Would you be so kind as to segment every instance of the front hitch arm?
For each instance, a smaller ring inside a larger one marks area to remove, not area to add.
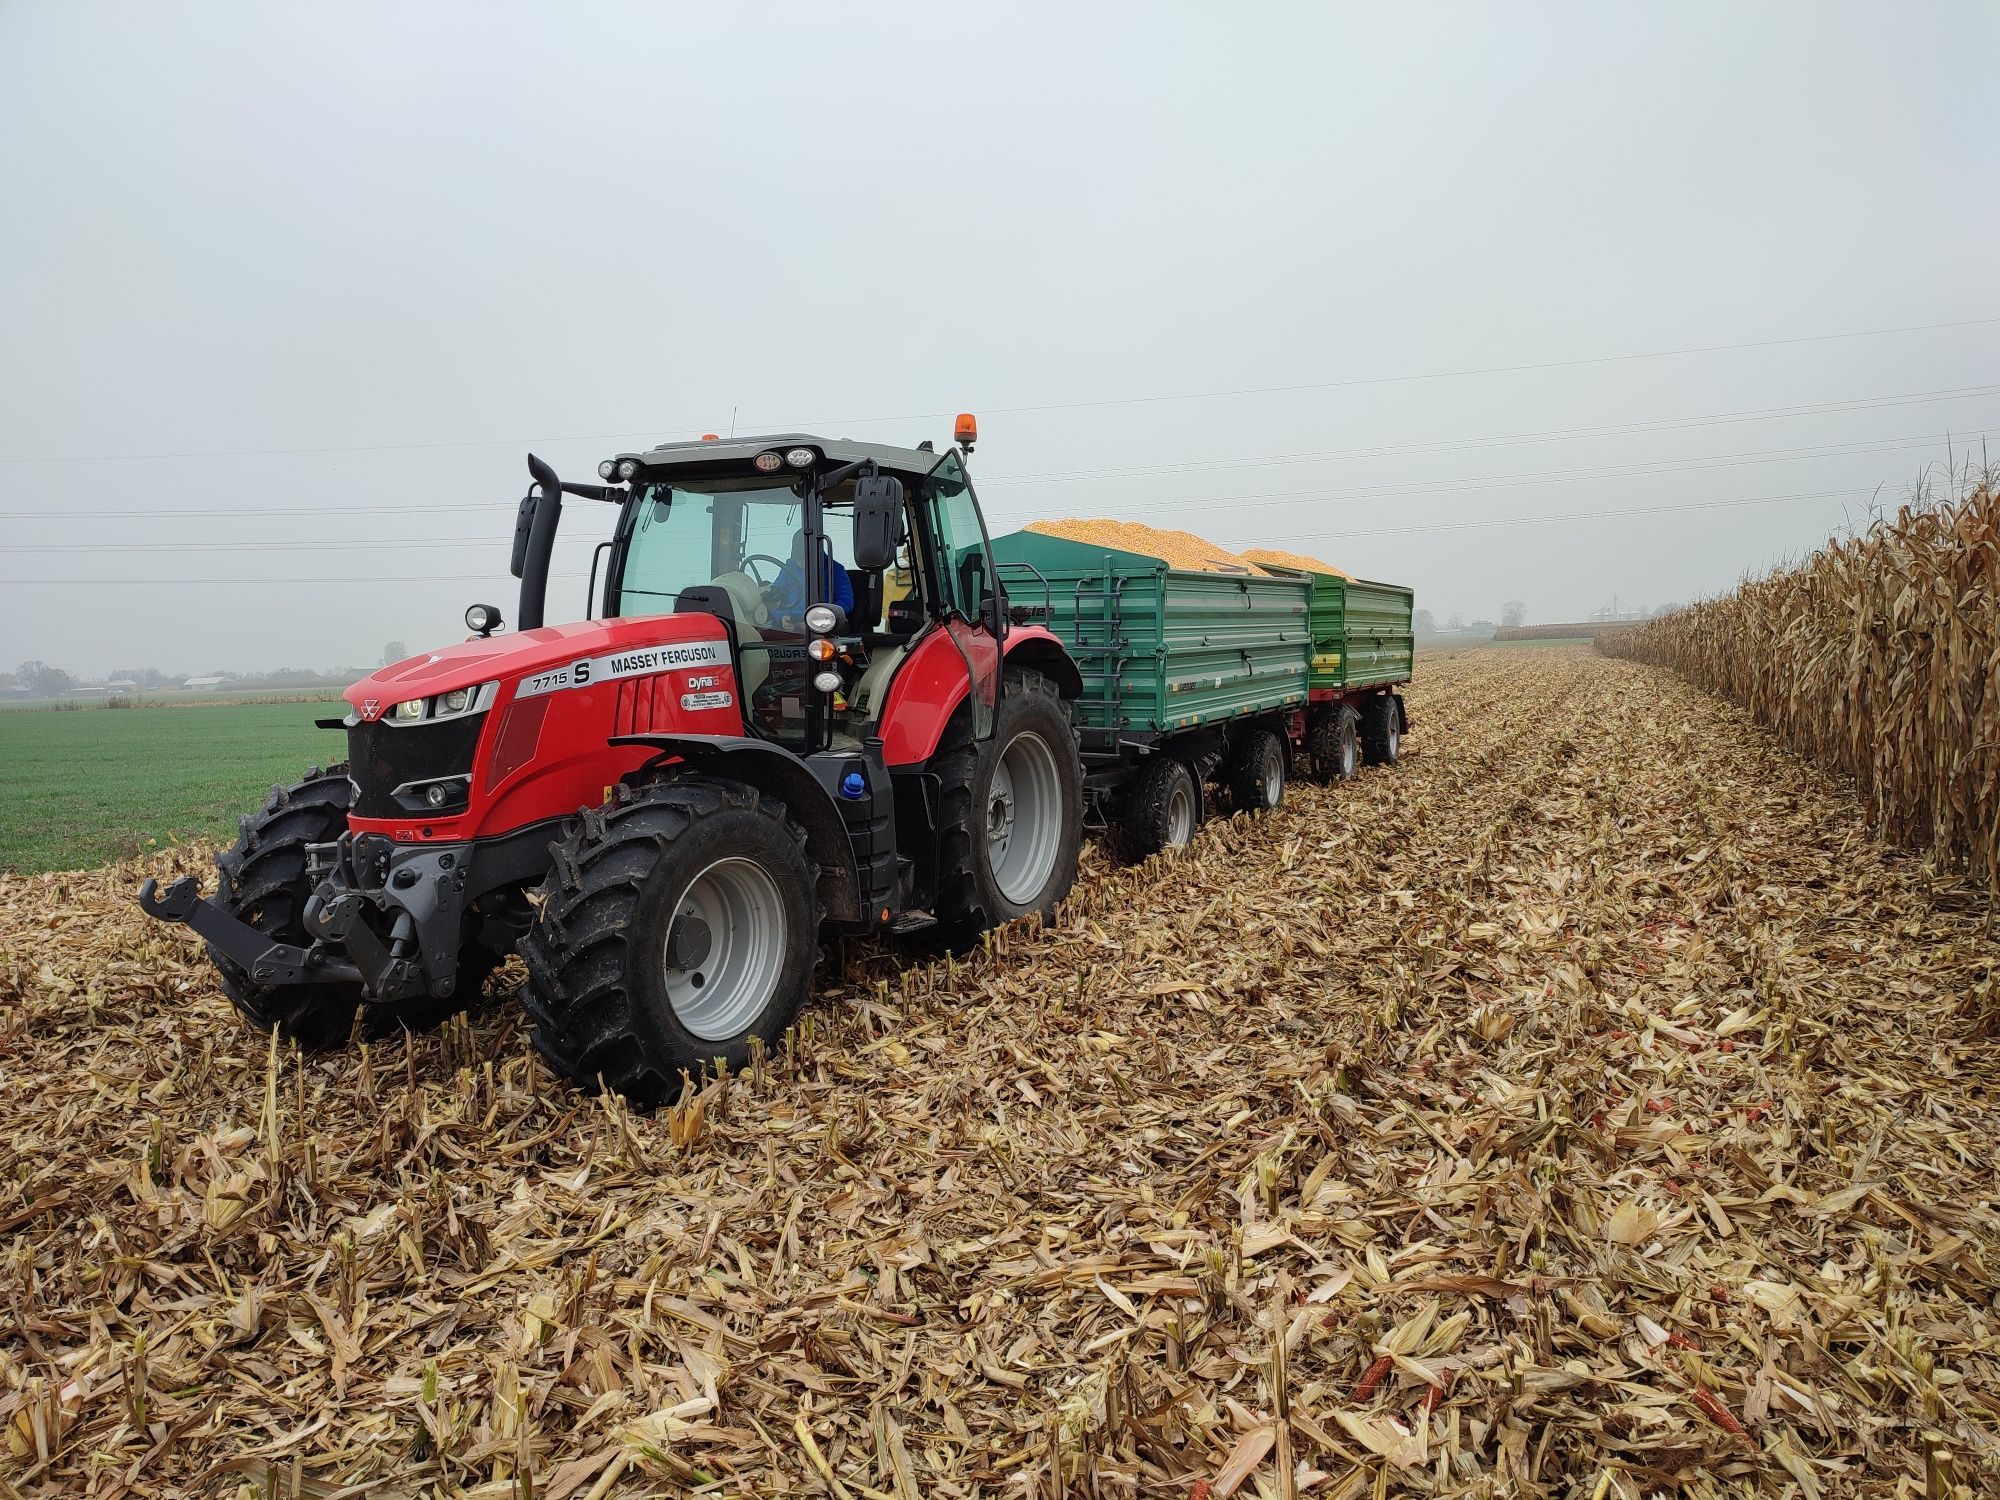
[[[324,953],[274,941],[202,896],[196,879],[182,876],[160,895],[155,879],[146,879],[137,895],[140,906],[151,917],[192,928],[216,950],[248,974],[256,984],[273,986],[314,982],[360,982],[362,972],[352,963],[326,958]]]

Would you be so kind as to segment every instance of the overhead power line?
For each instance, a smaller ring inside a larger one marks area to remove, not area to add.
[[[1543,371],[1986,326],[2000,322],[2000,315],[1927,324],[1856,330],[1543,361],[1277,385],[1108,397],[982,408],[984,416],[1012,415],[1296,393]],[[368,452],[407,452],[465,448],[699,436],[704,429],[629,428],[619,431],[588,434],[240,449],[215,449],[93,455],[47,455],[0,457],[0,464],[130,462],[214,458],[269,457]],[[754,418],[750,424],[771,428],[821,428],[947,418],[952,414],[936,411],[827,419],[770,421]]]
[[[1419,481],[1346,489],[1309,489],[1139,502],[1148,513],[1207,509],[1220,506],[1232,509],[1311,499],[1324,501],[1403,498],[1533,484],[1573,483],[1842,456],[1924,450],[1934,445],[1943,434],[1922,435],[1629,464],[1467,477],[1443,481]],[[7,551],[19,553],[154,551],[245,552],[373,550],[505,545],[506,537],[496,533],[473,537],[343,537],[325,540],[157,541],[10,544]],[[596,545],[602,538],[569,534],[558,540]],[[1969,433],[1968,438],[2000,434],[1998,428]],[[1133,512],[1115,509],[1104,512],[1112,517]]]
[[[1643,515],[1776,504],[1828,498],[1852,498],[1878,493],[1866,487],[1747,497],[1720,501],[1674,503],[1532,516],[1489,517],[1466,521],[1433,523],[1410,526],[1281,534],[1265,539],[1276,541],[1317,541],[1353,537],[1528,526]],[[275,578],[253,575],[225,579],[135,578],[68,578],[0,579],[0,586],[107,586],[140,587],[158,584],[213,587],[233,587],[246,584],[299,586],[319,584],[335,585],[433,583],[489,584],[495,582],[493,575],[432,575],[420,575]],[[551,581],[586,579],[587,573],[550,574]]]

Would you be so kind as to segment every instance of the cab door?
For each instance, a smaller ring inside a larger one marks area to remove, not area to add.
[[[1002,676],[1002,643],[994,634],[994,619],[1004,620],[1004,609],[991,607],[1000,590],[980,507],[956,450],[948,451],[926,480],[927,515],[932,532],[933,569],[945,618],[944,628],[954,642],[969,680],[974,739],[991,740],[995,729]]]

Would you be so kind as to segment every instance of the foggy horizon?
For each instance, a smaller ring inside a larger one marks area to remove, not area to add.
[[[146,665],[176,674],[371,665],[393,639],[416,651],[460,638],[468,602],[517,603],[506,561],[530,448],[576,479],[615,450],[732,429],[945,444],[957,410],[981,418],[973,476],[996,534],[1039,517],[1119,517],[1198,532],[1231,549],[1274,545],[1415,589],[1417,608],[1496,620],[1518,598],[1532,621],[1582,620],[1614,599],[1646,607],[1707,595],[1798,556],[2000,432],[2000,300],[1990,289],[2000,125],[1954,74],[2000,54],[2000,14],[1985,6],[1342,11],[1016,8],[996,17],[909,8],[705,12],[603,4],[551,13],[458,6],[277,12],[221,4],[154,10],[21,4],[0,9],[0,185],[15,231],[0,242],[0,671],[37,658],[86,677]],[[611,513],[569,503],[549,596],[552,621],[582,616],[585,571]]]

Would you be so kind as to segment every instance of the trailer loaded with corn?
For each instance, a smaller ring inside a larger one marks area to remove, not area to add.
[[[967,468],[977,426],[964,416],[944,452],[794,435],[670,444],[606,459],[595,484],[562,480],[538,458],[517,515],[511,569],[521,586],[515,632],[485,603],[465,611],[471,638],[383,668],[346,691],[345,758],[273,793],[220,858],[212,897],[192,877],[138,893],[147,912],[201,934],[232,1002],[251,1023],[308,1047],[338,1046],[356,1030],[428,1026],[476,1002],[497,965],[518,952],[535,1046],[565,1076],[653,1105],[708,1064],[739,1065],[782,1034],[810,989],[822,934],[930,927],[958,943],[1000,923],[1047,916],[1072,885],[1085,826],[1104,827],[1133,858],[1187,840],[1222,790],[1236,809],[1269,810],[1298,769],[1333,778],[1398,756],[1410,659],[1409,590],[1227,557],[1213,568],[1032,531],[990,539]],[[577,620],[547,624],[550,560],[568,497],[610,521]]]

